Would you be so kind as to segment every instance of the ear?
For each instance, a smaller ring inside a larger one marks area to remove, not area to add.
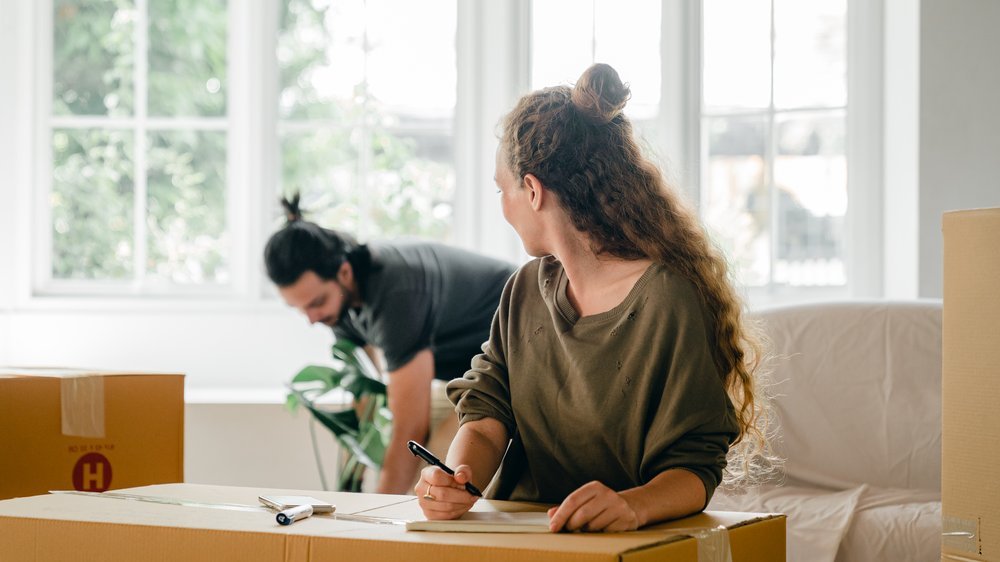
[[[354,279],[353,274],[353,269],[350,263],[346,259],[338,269],[337,278],[338,282],[345,286],[350,286]]]
[[[532,174],[526,174],[524,177],[524,188],[527,192],[528,199],[532,209],[536,211],[540,210],[546,195],[547,190],[540,180]]]

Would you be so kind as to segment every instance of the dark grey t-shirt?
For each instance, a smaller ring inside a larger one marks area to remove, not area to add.
[[[333,330],[337,337],[345,337],[361,345],[373,345],[383,350],[389,371],[394,371],[407,363],[421,350],[430,348],[434,357],[436,378],[448,380],[461,376],[469,369],[472,357],[480,353],[482,344],[489,339],[491,323],[506,282],[516,269],[514,265],[457,248],[425,241],[372,242],[368,245],[372,255],[372,267],[363,290],[363,303],[360,309],[350,310]]]

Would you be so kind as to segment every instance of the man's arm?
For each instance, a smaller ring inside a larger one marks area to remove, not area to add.
[[[424,349],[416,354],[411,360],[396,370],[388,373],[388,406],[393,416],[393,426],[392,437],[385,453],[377,493],[406,494],[411,490],[421,461],[408,452],[406,442],[411,439],[422,443],[426,441],[430,427],[430,389],[434,374],[434,360],[430,349]]]

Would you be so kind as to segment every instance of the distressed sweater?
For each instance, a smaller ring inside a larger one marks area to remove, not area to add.
[[[659,264],[650,265],[621,303],[609,311],[581,318],[566,296],[567,278],[561,264],[551,256],[526,263],[506,284],[492,324],[490,338],[463,377],[450,382],[447,390],[462,423],[489,417],[503,423],[512,441],[487,496],[492,498],[557,503],[584,484],[596,479],[617,492],[645,484],[665,470],[677,468],[691,471],[704,482],[707,503],[721,479],[729,447],[739,432],[734,412],[712,357],[713,331],[702,301],[691,282]]]

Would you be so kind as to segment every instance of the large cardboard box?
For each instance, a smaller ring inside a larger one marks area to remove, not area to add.
[[[183,481],[183,451],[184,375],[119,373],[66,369],[0,368],[0,499],[41,494],[53,490],[100,491],[153,484]]]
[[[942,513],[943,521],[942,560],[1000,560],[1000,488],[997,484],[997,467],[1000,462],[1000,418],[996,415],[1000,404],[1000,208],[945,213],[943,218],[944,258],[942,433]]]
[[[415,497],[174,484],[153,486],[115,492],[148,498],[143,502],[97,496],[56,494],[0,501],[0,559],[23,562],[173,560],[189,562],[233,560],[244,562],[401,561],[449,562],[614,561],[706,562],[729,561],[724,552],[711,550],[720,543],[692,538],[693,529],[726,526],[733,562],[785,561],[785,519],[783,515],[715,512],[627,533],[591,534],[514,534],[415,532],[399,525],[337,518],[347,514],[394,519],[422,519]],[[314,516],[287,526],[277,525],[274,513],[257,507],[260,494],[307,495],[335,504],[338,516]],[[526,510],[525,503],[479,501],[474,510]]]

